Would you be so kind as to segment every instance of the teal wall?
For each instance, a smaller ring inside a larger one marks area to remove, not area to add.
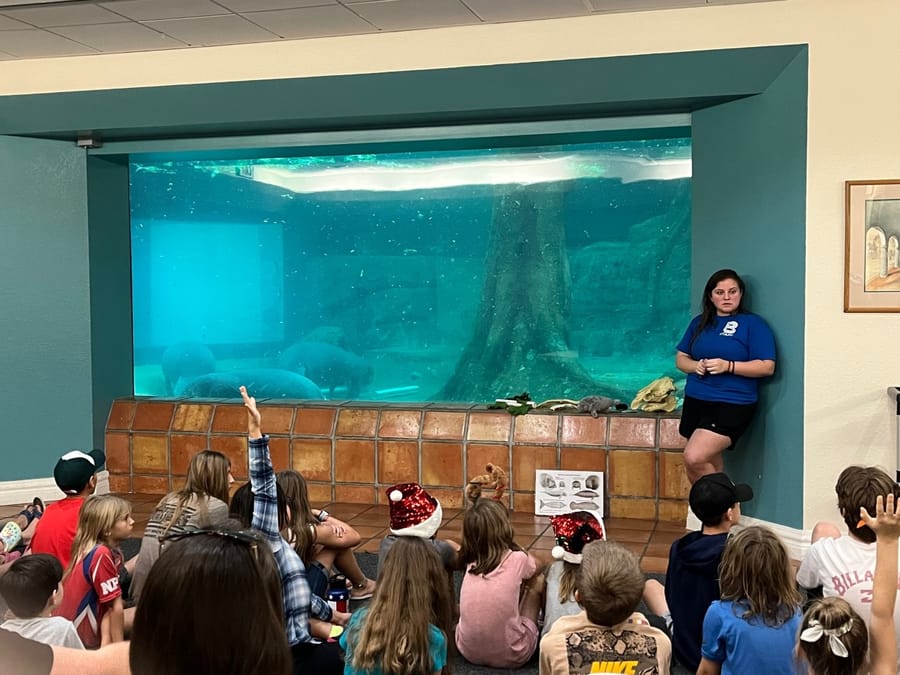
[[[121,141],[120,152],[144,152],[144,139],[182,139],[181,148],[190,149],[192,137],[241,133],[334,131],[402,127],[406,125],[514,122],[687,111],[694,113],[694,295],[698,296],[710,271],[730,265],[747,275],[756,307],[775,328],[779,349],[778,375],[765,389],[759,422],[729,463],[736,479],[754,482],[759,495],[747,512],[794,527],[802,524],[803,420],[803,342],[807,47],[796,45],[406,72],[3,97],[0,134],[74,139],[78,130],[92,129],[106,141]],[[53,163],[47,156],[51,148],[68,158],[79,150],[18,139],[3,140],[3,195],[15,202],[16,219],[0,216],[3,225],[53,215],[66,222],[66,264],[51,266],[69,279],[52,278],[30,287],[27,276],[5,270],[5,290],[23,288],[29,303],[10,290],[0,297],[0,311],[21,321],[22,325],[48,323],[47,308],[56,327],[50,355],[73,352],[70,360],[39,358],[30,329],[20,328],[3,361],[15,382],[27,388],[29,402],[17,407],[23,436],[46,424],[33,404],[77,399],[80,407],[65,408],[77,422],[45,431],[50,456],[69,445],[102,442],[102,426],[112,397],[131,394],[131,325],[124,157],[116,157],[115,142],[86,161]],[[61,242],[54,227],[13,232],[16,251],[37,250],[45,261]],[[12,478],[49,474],[45,458],[23,452]],[[21,169],[45,157],[26,178]],[[59,181],[69,190],[65,199],[57,199]],[[3,251],[23,269],[22,257]]]

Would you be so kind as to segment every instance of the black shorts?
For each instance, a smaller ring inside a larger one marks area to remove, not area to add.
[[[682,411],[679,432],[684,438],[689,438],[696,429],[705,429],[730,438],[732,447],[748,427],[752,420],[757,407],[757,403],[739,404],[701,400],[685,395]]]

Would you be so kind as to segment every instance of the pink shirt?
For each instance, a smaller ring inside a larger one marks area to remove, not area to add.
[[[519,603],[521,583],[535,574],[537,566],[535,560],[523,551],[510,551],[498,567],[485,575],[464,574],[460,594],[460,616],[456,631],[456,644],[460,653],[471,663],[498,668],[517,668],[527,662],[534,653],[538,638],[538,630],[534,621],[519,614]]]

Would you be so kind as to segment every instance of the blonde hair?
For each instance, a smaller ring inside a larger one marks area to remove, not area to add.
[[[781,626],[799,610],[801,599],[793,577],[787,550],[779,538],[768,528],[753,526],[744,529],[727,540],[719,570],[721,599],[744,607],[742,618],[760,617],[769,626]]]
[[[635,611],[640,602],[644,585],[644,578],[637,556],[619,543],[603,540],[597,540],[585,545],[582,554],[582,561],[576,572],[576,587],[578,591],[580,603],[592,623],[602,626],[613,626],[623,622]]]
[[[560,576],[558,597],[560,603],[565,603],[573,599],[574,593],[576,588],[577,574],[581,564],[565,561],[557,561],[563,564],[562,572]]]
[[[866,666],[869,643],[868,631],[864,621],[845,600],[835,597],[829,597],[813,602],[804,614],[801,625],[801,633],[810,627],[810,621],[815,621],[825,630],[841,629],[849,625],[849,630],[841,635],[833,636],[847,648],[848,657],[840,657],[835,655],[830,647],[830,636],[824,635],[812,642],[801,639],[798,642],[798,661],[806,659],[815,675],[856,675]]]
[[[398,537],[386,555],[378,580],[378,586],[364,621],[351,628],[347,636],[346,661],[358,672],[371,672],[379,670],[386,675],[415,675],[434,672],[435,667],[430,654],[429,626],[433,625],[443,632],[449,649],[452,644],[452,611],[454,604],[448,578],[439,555],[430,541],[416,537]],[[449,657],[442,672],[446,675],[450,672]]]
[[[276,474],[277,483],[283,490],[287,503],[290,508],[289,528],[292,535],[292,545],[305,564],[313,560],[315,552],[317,518],[313,514],[309,503],[307,487],[305,480],[299,472],[292,470],[283,470]]]
[[[523,550],[514,540],[514,531],[510,522],[507,509],[501,503],[491,499],[478,499],[464,515],[461,549],[459,555],[460,562],[464,565],[475,563],[468,573],[475,574],[487,574],[499,566],[510,550],[516,551]]]
[[[132,511],[130,503],[115,495],[108,494],[104,495],[94,495],[87,498],[80,508],[76,535],[72,545],[71,559],[65,576],[95,547],[99,544],[109,544],[108,538],[111,530],[118,521],[128,517]]]
[[[216,498],[227,505],[229,501],[229,493],[228,476],[231,470],[230,460],[222,453],[210,450],[204,450],[193,456],[190,463],[186,480],[184,486],[179,490],[163,498],[157,506],[157,510],[165,513],[167,501],[173,496],[178,500],[170,518],[165,521],[160,537],[165,536],[172,527],[176,525],[187,504],[193,496]],[[208,510],[208,500],[202,500],[200,506],[201,516]]]

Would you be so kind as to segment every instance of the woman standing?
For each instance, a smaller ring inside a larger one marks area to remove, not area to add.
[[[676,367],[688,375],[679,431],[688,441],[684,451],[684,465],[691,484],[705,474],[723,472],[724,464],[722,453],[733,446],[749,425],[757,407],[759,378],[773,375],[775,367],[775,341],[771,330],[762,318],[744,310],[745,283],[734,270],[724,269],[716,272],[709,278],[704,289],[701,314],[694,318],[677,346]]]

